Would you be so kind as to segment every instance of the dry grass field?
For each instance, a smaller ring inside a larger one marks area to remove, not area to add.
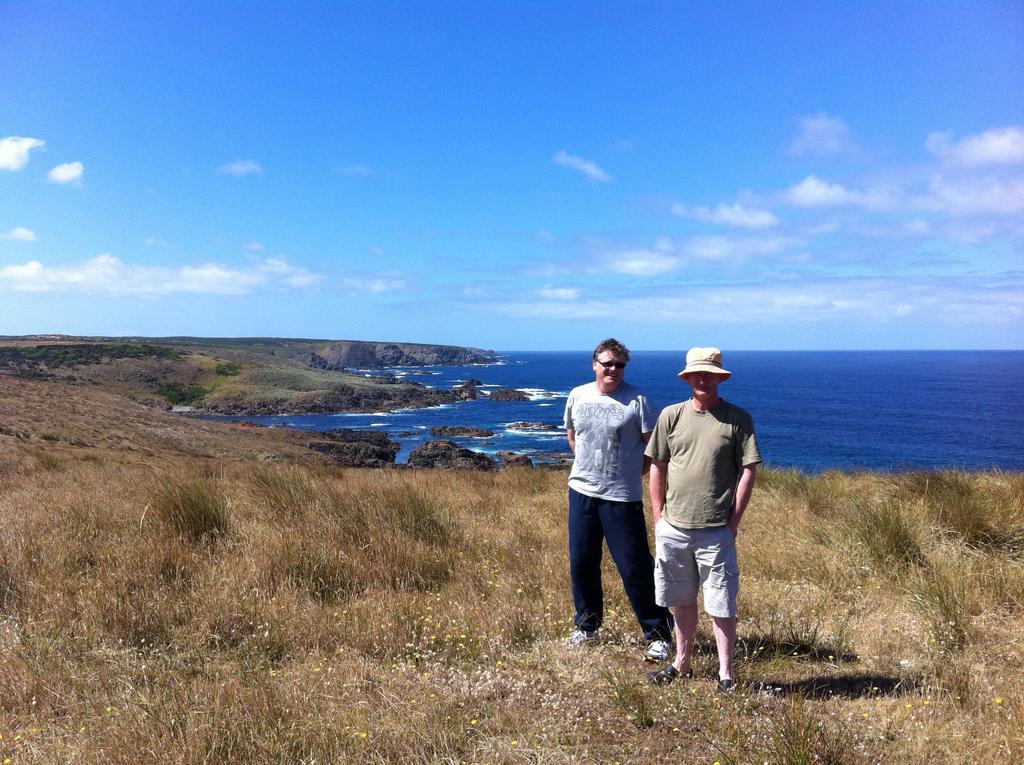
[[[1019,762],[1024,756],[1024,514],[1024,476],[1013,474],[820,475],[763,470],[740,537],[742,577],[736,695],[715,694],[716,667],[707,622],[703,620],[695,679],[656,689],[646,685],[637,630],[613,570],[605,571],[611,611],[597,647],[566,648],[570,611],[565,549],[563,472],[513,469],[494,474],[354,469],[192,457],[178,450],[157,462],[109,449],[90,459],[52,442],[0,452],[0,763],[292,763],[379,762],[480,763],[659,762],[715,763]]]

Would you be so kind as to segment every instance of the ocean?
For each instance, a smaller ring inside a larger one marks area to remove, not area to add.
[[[1024,464],[1024,351],[747,352],[726,352],[724,364],[734,375],[719,387],[720,396],[748,410],[754,418],[760,450],[767,466],[798,469],[810,473],[832,469],[885,471],[930,470],[950,468],[1023,470]],[[575,352],[507,352],[500,364],[483,366],[412,368],[387,370],[433,387],[447,388],[471,378],[481,381],[481,392],[509,386],[529,392],[529,402],[476,400],[433,408],[374,413],[232,418],[282,427],[321,430],[340,427],[381,430],[402,446],[397,459],[403,463],[412,449],[432,438],[428,429],[439,426],[469,426],[493,431],[493,437],[450,439],[463,446],[490,454],[505,450],[547,460],[569,455],[561,422],[566,396],[573,386],[593,380],[589,351]],[[688,398],[688,388],[675,376],[683,365],[683,352],[634,352],[625,377],[663,406]]]

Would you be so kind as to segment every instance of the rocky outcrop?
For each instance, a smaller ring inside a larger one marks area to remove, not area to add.
[[[407,408],[435,406],[464,400],[463,392],[433,389],[410,383],[401,386],[388,384],[357,386],[337,384],[330,390],[301,393],[283,400],[263,399],[249,399],[244,397],[224,398],[203,401],[200,412],[221,415],[264,415],[342,412],[368,412]]]
[[[477,386],[483,384],[478,380],[474,379],[470,379],[453,388],[457,391],[467,400],[475,400],[478,395]]]
[[[459,436],[470,437],[490,437],[494,435],[493,432],[485,429],[463,426],[438,426],[430,429],[431,436],[450,437],[455,437]]]
[[[345,368],[368,369],[408,366],[487,364],[497,362],[497,355],[492,351],[454,346],[421,344],[348,341],[333,342],[310,355],[311,364],[323,369],[340,370]]]
[[[455,469],[466,469],[488,471],[496,470],[496,462],[486,455],[468,449],[462,448],[450,441],[441,440],[428,442],[416,448],[409,454],[408,466],[414,468]]]
[[[506,451],[502,451],[497,454],[500,459],[503,467],[522,467],[533,468],[533,462],[528,456]]]
[[[560,425],[545,423],[525,422],[520,421],[507,424],[507,430],[527,432],[533,431],[536,432],[561,432],[564,428]]]
[[[350,429],[335,429],[318,434],[326,440],[311,443],[310,448],[330,456],[337,464],[348,467],[385,467],[393,465],[400,446],[389,439],[385,433]]]
[[[500,388],[490,392],[489,399],[497,401],[529,401],[529,395],[522,391],[512,388]]]

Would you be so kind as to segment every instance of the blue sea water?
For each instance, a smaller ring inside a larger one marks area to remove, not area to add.
[[[829,469],[890,470],[958,468],[1024,470],[1024,351],[727,352],[724,365],[735,374],[718,389],[721,396],[747,409],[754,417],[760,449],[766,465],[815,472]],[[404,462],[410,450],[430,439],[429,428],[444,425],[472,426],[493,431],[493,438],[453,438],[458,444],[487,453],[513,451],[544,459],[567,455],[568,449],[561,425],[565,399],[572,386],[593,380],[589,352],[508,352],[499,365],[389,370],[433,387],[447,388],[472,378],[482,381],[481,391],[510,386],[530,392],[530,402],[471,401],[434,408],[375,413],[239,418],[268,425],[319,430],[341,427],[380,430],[402,445],[397,461]],[[688,398],[688,388],[675,376],[684,363],[682,352],[634,352],[625,377],[663,406]],[[509,429],[517,421],[558,427],[552,432],[539,428]]]

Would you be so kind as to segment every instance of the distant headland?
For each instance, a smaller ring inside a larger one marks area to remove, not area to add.
[[[31,336],[0,336],[0,452],[37,454],[42,446],[54,460],[87,453],[98,459],[110,454],[144,461],[169,455],[369,466],[393,464],[398,447],[381,434],[339,430],[327,433],[271,428],[178,415],[281,415],[381,411],[442,405],[477,398],[476,380],[435,389],[388,370],[403,367],[492,364],[500,360],[494,351],[438,344],[275,338]],[[453,447],[430,463],[440,466],[457,465],[463,450]]]
[[[98,387],[146,405],[220,415],[352,412],[437,405],[476,397],[474,386],[440,391],[394,375],[369,373],[390,368],[497,363],[495,351],[439,344],[294,338],[90,337],[59,335],[0,337],[0,374]]]

